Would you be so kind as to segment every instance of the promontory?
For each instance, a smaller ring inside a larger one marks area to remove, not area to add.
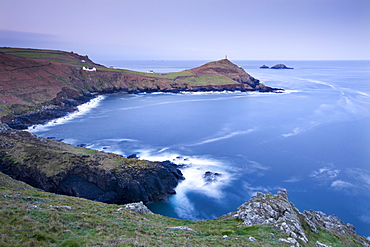
[[[110,68],[95,63],[86,56],[82,56],[72,52],[49,50],[21,49],[17,48],[0,48],[0,118],[12,128],[23,129],[33,124],[41,123],[51,119],[63,116],[68,112],[76,110],[76,106],[88,101],[97,94],[102,94],[118,92],[138,93],[143,92],[167,92],[200,91],[252,91],[269,92],[278,90],[264,85],[247,73],[240,67],[225,59],[208,63],[200,67],[173,73],[150,73]]]

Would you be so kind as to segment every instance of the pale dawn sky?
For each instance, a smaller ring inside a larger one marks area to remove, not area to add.
[[[188,59],[213,60],[223,58],[226,54],[233,60],[303,60],[370,59],[370,0],[159,0],[65,0],[61,1],[41,0],[0,0],[0,46],[65,50],[87,55],[94,60],[107,59]]]

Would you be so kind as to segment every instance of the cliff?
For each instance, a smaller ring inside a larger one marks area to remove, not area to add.
[[[93,200],[111,203],[123,203],[145,201],[143,202],[165,200],[168,196],[175,193],[174,189],[183,177],[180,170],[173,164],[169,162],[153,162],[142,160],[122,158],[122,156],[110,153],[102,153],[97,151],[79,147],[75,147],[67,144],[42,138],[28,132],[11,129],[6,124],[0,123],[0,171],[18,180],[24,181],[28,184],[46,191],[61,194],[81,197]]]
[[[234,91],[254,91],[269,92],[278,90],[264,85],[237,66],[226,59],[206,64],[198,68],[172,73],[148,73],[107,68],[91,61],[87,56],[83,56],[70,52],[8,48],[0,48],[0,119],[13,128],[22,129],[34,124],[62,116],[68,112],[76,110],[76,106],[89,100],[97,94],[120,92],[136,93],[143,92],[170,92],[193,91],[221,91],[225,90]],[[82,67],[95,67],[97,71],[84,71]]]

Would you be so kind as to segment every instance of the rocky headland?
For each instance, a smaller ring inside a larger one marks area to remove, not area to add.
[[[16,179],[48,192],[80,197],[103,202],[120,204],[140,201],[144,202],[166,200],[169,195],[176,193],[174,189],[180,180],[184,179],[181,172],[176,165],[170,162],[152,162],[144,160],[130,159],[111,153],[102,153],[94,150],[73,146],[56,141],[45,139],[25,131],[11,129],[5,123],[0,123],[0,171]]]
[[[249,91],[272,92],[279,91],[279,89],[269,87],[262,84],[239,67],[226,59],[208,63],[200,67],[173,73],[149,73],[109,68],[95,63],[86,56],[82,56],[72,52],[7,48],[0,48],[0,108],[0,115],[1,121],[7,123],[11,128],[24,129],[31,125],[40,123],[63,116],[72,111],[76,110],[77,106],[88,101],[97,95],[118,92],[136,93],[147,92],[171,92],[176,93],[190,91],[194,92],[201,91]],[[90,70],[85,68],[94,68]]]

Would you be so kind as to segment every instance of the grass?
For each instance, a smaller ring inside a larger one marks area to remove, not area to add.
[[[98,71],[109,72],[124,73],[137,76],[151,78],[162,79],[166,79],[171,80],[175,82],[186,83],[199,86],[210,85],[235,84],[236,82],[226,77],[221,75],[207,76],[197,76],[190,70],[184,70],[179,72],[163,73],[150,73],[120,69],[102,67],[98,66]],[[24,49],[18,48],[0,48],[0,52],[3,52],[8,54],[15,55],[21,57],[31,58],[40,60],[57,62],[70,64],[80,66],[93,66],[92,64],[86,63],[82,63],[80,59],[76,57],[71,53],[66,52],[62,51],[50,50]],[[66,80],[65,78],[57,77],[58,80],[65,82]],[[217,66],[227,66],[222,63],[217,63]]]
[[[118,210],[122,206],[100,203],[78,198],[56,195],[39,191],[10,189],[2,187],[0,191],[0,203],[1,207],[0,214],[0,246],[275,246],[278,237],[285,237],[285,235],[275,231],[271,228],[266,226],[257,226],[247,227],[240,225],[238,221],[233,219],[198,221],[179,220],[156,215],[144,215],[132,213],[127,210]],[[186,231],[170,228],[174,226],[187,226],[195,231]],[[258,245],[253,243],[248,239],[251,235],[259,241]],[[228,235],[229,240],[221,241],[222,235]],[[272,238],[270,233],[275,234]]]
[[[0,247],[17,246],[252,246],[291,246],[285,243],[279,243],[279,238],[289,238],[285,233],[279,232],[268,226],[262,225],[246,226],[241,224],[240,220],[236,218],[221,218],[212,220],[194,221],[170,218],[154,214],[143,214],[135,213],[119,205],[102,203],[79,198],[48,193],[35,189],[0,173]],[[334,247],[359,246],[352,238],[332,234],[320,228],[318,234],[306,231],[309,243],[300,242],[301,246],[315,247],[316,240]],[[171,228],[177,226],[186,226],[194,231],[187,231]],[[229,240],[220,240],[226,234]],[[258,241],[252,242],[249,238],[253,237]]]
[[[0,52],[3,52],[7,54],[14,55],[21,57],[29,58],[47,61],[66,63],[74,65],[87,66],[91,66],[91,64],[89,63],[84,63],[80,61],[83,59],[80,59],[72,55],[74,53],[69,53],[64,51],[52,50],[31,49],[15,48],[0,48]]]

